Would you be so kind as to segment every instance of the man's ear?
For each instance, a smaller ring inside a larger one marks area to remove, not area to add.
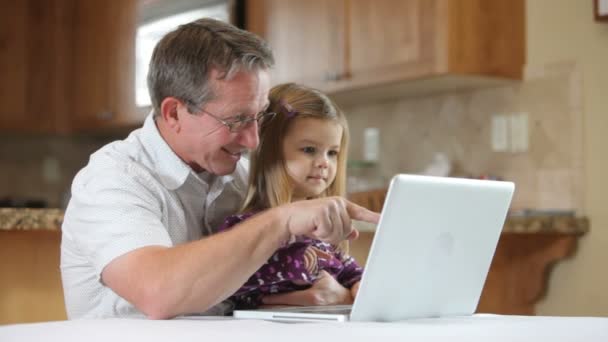
[[[180,130],[180,122],[178,112],[179,108],[184,105],[180,101],[173,97],[166,97],[161,103],[160,108],[161,114],[161,118],[168,127],[174,130]]]

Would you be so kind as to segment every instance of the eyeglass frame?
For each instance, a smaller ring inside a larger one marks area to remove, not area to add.
[[[260,121],[266,118],[270,120],[276,116],[276,112],[268,112],[265,110],[262,111],[253,116],[248,116],[241,118],[237,118],[243,115],[237,115],[233,116],[223,119],[216,115],[209,112],[209,111],[199,108],[198,111],[208,115],[228,128],[231,133],[237,133],[241,132],[246,129],[249,125],[255,121],[260,125],[261,123]],[[189,113],[193,115],[198,115],[196,114],[189,111]]]

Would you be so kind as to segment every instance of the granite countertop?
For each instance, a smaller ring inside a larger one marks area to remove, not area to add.
[[[508,216],[503,227],[502,233],[513,234],[551,234],[574,235],[583,235],[589,231],[589,220],[585,217],[581,217],[562,215],[539,215],[537,216]],[[375,231],[375,225],[359,221],[355,221],[355,227],[362,232],[371,232]]]
[[[502,233],[530,234],[559,234],[582,235],[589,231],[589,220],[585,217],[580,217],[564,215],[543,215],[541,216],[509,216],[506,221]],[[0,230],[53,230],[60,231],[63,219],[64,211],[60,209],[37,209],[15,208],[0,208]],[[364,232],[375,231],[375,225],[367,224],[361,222],[357,222],[355,227]]]
[[[0,231],[5,230],[51,230],[60,231],[62,222],[63,222],[64,212],[62,209],[41,209],[19,208],[0,208]]]

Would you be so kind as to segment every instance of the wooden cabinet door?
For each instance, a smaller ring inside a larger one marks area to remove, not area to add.
[[[3,2],[1,6],[0,17],[2,24],[0,27],[0,75],[0,102],[2,105],[0,108],[0,128],[4,131],[8,131],[28,124],[28,119],[25,115],[26,91],[26,84],[25,80],[27,72],[27,65],[26,60],[28,55],[26,34],[28,6],[25,2],[18,1],[16,2]]]
[[[440,38],[440,32],[437,27],[438,1],[434,0],[349,0],[348,5],[350,73],[353,81],[363,81],[384,80],[392,78],[401,79],[431,74],[435,69],[440,57],[439,47],[437,43]]]
[[[4,1],[0,6],[0,74],[0,131],[16,133],[47,133],[62,129],[64,116],[69,110],[66,85],[69,77],[69,40],[67,34],[71,28],[69,18],[72,7],[72,0],[27,1]]]
[[[77,2],[76,8],[73,57],[74,80],[72,84],[73,108],[70,121],[75,131],[86,131],[140,124],[144,119],[135,109],[135,84],[134,77],[137,0],[89,0]]]
[[[263,37],[272,47],[276,61],[276,65],[273,71],[273,83],[294,82],[300,82],[314,86],[325,82],[339,79],[345,76],[345,24],[344,20],[345,6],[345,0],[255,0],[247,2],[247,29]]]

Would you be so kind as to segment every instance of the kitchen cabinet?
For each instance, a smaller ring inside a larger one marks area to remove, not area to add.
[[[0,325],[9,324],[64,320],[67,318],[64,301],[60,270],[60,254],[61,232],[57,230],[53,231],[44,229],[28,230],[6,230],[0,229],[0,257],[3,261],[0,265]]]
[[[265,38],[274,50],[277,61],[274,82],[297,81],[316,87],[338,96],[345,94],[351,97],[364,98],[368,95],[389,97],[444,89],[502,83],[506,80],[521,80],[525,58],[525,0],[376,0],[308,1],[304,4],[296,0],[249,0],[247,14],[247,28]]]
[[[265,38],[271,46],[277,63],[272,71],[274,83],[282,83],[296,80],[307,83],[314,83],[320,80],[331,80],[336,79],[346,72],[346,51],[342,48],[345,31],[345,0],[319,0],[297,1],[272,0],[262,1],[254,0],[247,3],[247,29]]]
[[[0,14],[0,71],[3,76],[0,80],[0,132],[23,133],[69,133],[120,127],[141,123],[144,117],[135,110],[134,64],[135,60],[135,40],[137,13],[137,0],[86,0],[50,0],[46,1],[19,0],[2,3]]]
[[[70,16],[72,0],[22,1],[4,1],[0,6],[0,76],[0,132],[30,132],[37,133],[50,131],[60,124],[64,114],[69,110],[68,97],[68,79],[70,62],[69,49]]]
[[[145,117],[135,109],[135,45],[137,21],[137,0],[88,0],[86,1],[76,1],[76,15],[74,19],[73,48],[73,80],[71,87],[72,101],[73,105],[70,117],[70,124],[75,131],[90,131],[140,125]]]
[[[60,269],[61,226],[64,215],[63,210],[57,209],[7,208],[0,208],[0,272],[0,325],[18,323],[65,320],[66,316]]]

